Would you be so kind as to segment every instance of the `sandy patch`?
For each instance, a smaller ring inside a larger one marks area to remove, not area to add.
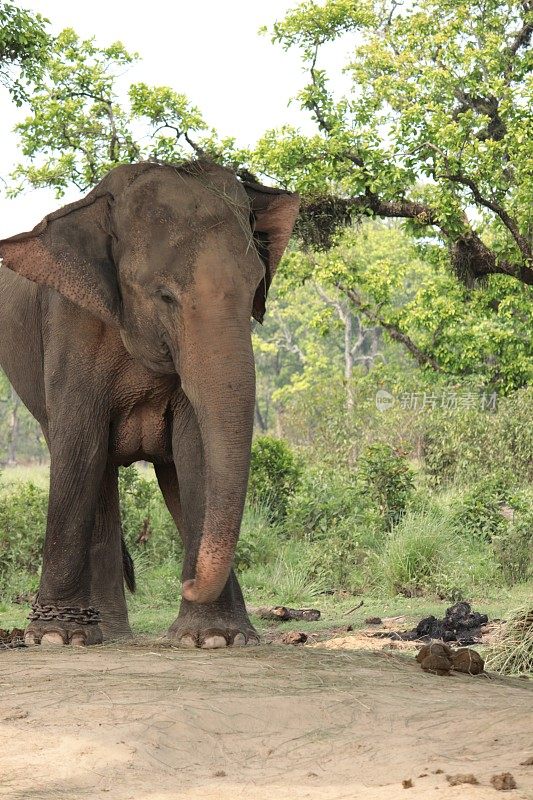
[[[324,649],[329,650],[346,650],[351,651],[355,650],[374,651],[400,651],[409,652],[415,654],[420,647],[420,643],[382,638],[372,637],[372,635],[363,631],[360,631],[343,636],[337,637],[321,642],[307,644],[307,647]]]
[[[208,652],[175,650],[154,641],[140,645],[55,651],[19,650],[0,652],[0,796],[15,800],[107,798],[114,800],[235,800],[240,797],[249,800],[333,800],[418,798],[495,800],[499,796],[489,782],[493,774],[510,771],[519,785],[512,795],[515,800],[533,797],[533,768],[519,765],[532,755],[531,718],[533,687],[527,682],[455,675],[445,678],[425,674],[414,661],[394,652],[334,651],[317,648],[262,647],[246,651]],[[474,773],[481,786],[449,786],[444,774]],[[403,789],[402,780],[412,779],[413,788]]]

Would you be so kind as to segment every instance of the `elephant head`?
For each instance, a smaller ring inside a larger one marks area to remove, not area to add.
[[[178,167],[148,163],[117,167],[84,199],[51,214],[32,231],[0,242],[3,264],[28,279],[50,287],[107,324],[117,326],[129,354],[157,373],[176,373],[198,419],[203,444],[207,489],[205,514],[194,579],[184,582],[183,593],[188,600],[207,603],[218,597],[228,577],[240,528],[248,478],[255,392],[255,373],[251,341],[251,316],[262,322],[268,289],[291,234],[299,210],[297,195],[237,180],[233,173],[209,162],[198,161]]]

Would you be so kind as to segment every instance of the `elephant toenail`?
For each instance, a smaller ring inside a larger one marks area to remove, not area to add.
[[[40,643],[34,633],[30,632],[26,633],[24,637],[24,641],[25,645],[29,647],[36,646]]]
[[[241,633],[237,633],[234,638],[233,641],[233,646],[237,647],[241,647],[246,645],[246,637]]]
[[[257,637],[253,636],[248,638],[247,643],[248,646],[257,646],[260,644],[260,640]]]
[[[85,637],[81,634],[74,634],[70,641],[71,646],[84,647],[86,646],[86,641]]]
[[[195,648],[197,645],[196,640],[191,635],[182,636],[179,642],[180,647],[187,648]]]
[[[57,632],[50,632],[43,635],[41,641],[41,646],[61,646],[65,644],[64,640],[61,634]]]
[[[216,649],[223,648],[227,646],[227,642],[225,637],[220,635],[215,635],[209,637],[205,639],[201,646],[202,648],[207,649]]]

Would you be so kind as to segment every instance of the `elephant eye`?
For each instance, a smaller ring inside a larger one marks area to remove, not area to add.
[[[159,299],[163,301],[166,305],[172,305],[176,303],[176,299],[170,291],[166,289],[159,289],[156,293]]]

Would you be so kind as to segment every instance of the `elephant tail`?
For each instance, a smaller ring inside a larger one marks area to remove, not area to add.
[[[129,592],[134,593],[136,589],[136,583],[134,565],[133,560],[127,548],[124,538],[122,536],[122,548],[123,570],[124,580]]]

